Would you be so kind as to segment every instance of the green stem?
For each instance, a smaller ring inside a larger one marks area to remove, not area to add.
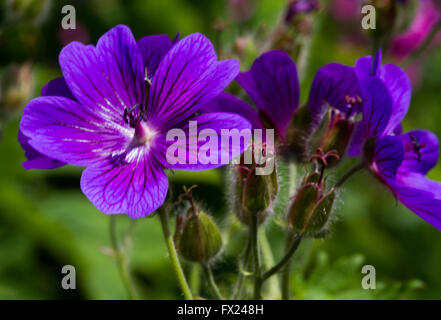
[[[260,299],[261,295],[260,290],[261,292],[261,263],[258,236],[258,223],[256,214],[251,214],[250,224],[249,229],[250,234],[249,234],[251,241],[252,247],[253,265],[254,287],[254,299]]]
[[[224,298],[221,293],[214,279],[214,277],[211,268],[208,264],[202,264],[202,266],[206,279],[208,282],[209,287],[214,297],[219,300],[224,300]]]
[[[402,64],[403,68],[406,68],[422,54],[431,43],[441,28],[441,19],[439,19],[439,20],[432,29],[431,31],[419,48],[414,51]]]
[[[231,296],[231,300],[235,300],[236,299],[240,296],[242,289],[244,281],[245,276],[244,273],[245,270],[248,266],[249,262],[249,258],[251,250],[251,240],[252,239],[248,238],[247,244],[242,255],[239,259],[238,263],[240,266],[240,272],[239,274]]]
[[[137,292],[134,284],[130,275],[129,267],[129,263],[127,255],[127,252],[121,250],[117,235],[116,225],[117,215],[110,215],[110,238],[112,247],[114,252],[116,263],[120,273],[123,282],[129,294],[129,298],[133,300],[137,300],[138,298]]]
[[[200,291],[200,265],[195,263],[191,265],[191,271],[189,279],[189,283],[191,291],[195,296],[198,296]]]
[[[163,233],[169,256],[171,262],[175,273],[177,277],[185,298],[187,300],[193,300],[193,296],[189,287],[183,271],[177,255],[176,249],[170,232],[168,215],[166,211],[162,209],[158,210],[158,215],[160,218]]]
[[[333,188],[337,188],[342,186],[347,180],[349,178],[354,174],[365,167],[365,163],[362,161],[352,167],[346,172],[340,178],[336,183]]]
[[[266,272],[263,274],[261,278],[262,282],[266,280],[270,277],[277,273],[280,270],[291,260],[291,258],[296,251],[301,241],[301,238],[302,237],[298,236],[294,238],[291,244],[285,254],[278,263]]]
[[[269,268],[271,266],[275,264],[270,244],[266,235],[266,233],[264,229],[262,229],[259,236],[262,255],[263,260],[263,264],[265,268]],[[271,298],[275,298],[280,296],[280,289],[278,280],[276,278],[272,278],[270,279],[269,280],[269,295]]]

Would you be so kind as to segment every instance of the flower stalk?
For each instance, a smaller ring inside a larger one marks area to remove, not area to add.
[[[186,300],[193,300],[193,296],[178,258],[176,250],[171,233],[170,234],[168,214],[162,207],[158,211],[158,215],[160,219],[165,242],[166,244],[172,266],[177,277],[182,291]]]
[[[122,249],[118,240],[117,232],[116,227],[116,221],[118,217],[115,215],[110,215],[110,238],[115,258],[115,260],[121,276],[121,278],[127,290],[130,299],[135,300],[139,299],[135,285],[130,274],[128,257],[126,248]]]
[[[218,300],[224,300],[224,298],[219,289],[215,281],[210,265],[205,263],[202,263],[201,265],[210,290],[211,291],[213,296]]]

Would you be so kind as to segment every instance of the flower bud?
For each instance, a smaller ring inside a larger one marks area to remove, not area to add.
[[[202,211],[194,212],[194,208],[192,206],[186,213],[185,217],[178,216],[174,238],[175,245],[179,254],[185,259],[192,262],[198,262],[205,263],[210,261],[222,250],[222,240],[220,232],[217,226],[209,215]]]
[[[335,197],[335,191],[332,190],[322,196],[323,185],[315,183],[307,183],[299,190],[288,212],[288,220],[289,224],[294,231],[301,235],[314,236],[318,236],[322,234],[330,217]]]
[[[235,211],[240,221],[245,224],[249,224],[251,214],[256,214],[258,223],[263,223],[270,212],[278,192],[278,183],[277,170],[276,165],[273,171],[267,175],[260,175],[256,174],[256,164],[250,165],[241,165],[236,168],[237,172],[236,183],[236,206]]]
[[[354,122],[343,117],[342,117],[340,113],[335,113],[332,117],[328,127],[324,135],[320,145],[324,153],[328,153],[330,151],[335,150],[339,157],[328,163],[328,166],[336,164],[345,154],[349,144],[354,126]]]

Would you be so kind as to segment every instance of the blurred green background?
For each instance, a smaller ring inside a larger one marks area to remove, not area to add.
[[[22,109],[29,99],[38,95],[42,86],[60,73],[57,54],[65,44],[73,39],[95,44],[100,35],[117,24],[128,24],[137,39],[145,35],[163,33],[173,37],[179,32],[184,36],[193,32],[203,32],[214,42],[219,53],[224,58],[232,56],[241,59],[242,70],[246,70],[258,54],[258,47],[280,20],[287,2],[282,0],[212,1],[169,0],[21,1],[1,0],[0,47],[1,96],[0,185],[0,299],[126,299],[127,295],[109,250],[109,218],[96,210],[81,192],[79,186],[81,168],[69,166],[49,171],[25,171],[21,165],[25,158],[16,138]],[[419,218],[396,201],[390,193],[367,173],[361,173],[350,181],[341,196],[331,235],[325,239],[303,241],[295,260],[291,286],[298,299],[441,299],[441,232]],[[141,296],[148,299],[182,299],[167,257],[158,218],[138,219],[134,227],[131,265]],[[236,273],[236,260],[244,242],[245,230],[232,224],[226,203],[226,190],[232,186],[225,178],[225,168],[200,173],[178,172],[170,176],[175,196],[180,193],[183,185],[199,184],[195,194],[224,229],[226,237],[233,234],[223,256],[214,266],[216,276],[229,280],[220,283],[221,287],[229,286]],[[358,57],[371,53],[356,16],[353,26],[335,20],[323,0],[321,11],[313,17],[314,29],[307,66],[302,83],[302,103],[306,100],[310,84],[316,70],[321,66],[332,61],[353,64]],[[419,75],[415,76],[411,108],[404,123],[405,129],[426,128],[441,136],[441,50],[435,46],[418,63]],[[265,227],[275,259],[280,257],[283,246],[284,232],[277,223],[270,222]],[[361,285],[361,267],[367,263],[376,267],[377,290],[362,290]],[[77,30],[61,30],[61,7],[71,3],[76,9]],[[75,266],[77,274],[77,290],[61,289],[61,267],[68,264]],[[132,223],[128,217],[120,216],[118,221],[121,233]],[[441,180],[441,165],[430,172],[430,178]],[[286,187],[286,171],[282,169],[282,186]],[[275,214],[280,220],[284,209],[277,208]],[[14,93],[5,100],[7,90]],[[232,90],[237,92],[237,85],[232,85]],[[353,34],[346,37],[348,29]]]

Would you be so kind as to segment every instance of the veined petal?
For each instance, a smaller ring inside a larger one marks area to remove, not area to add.
[[[204,104],[219,94],[232,81],[239,71],[239,66],[237,60],[229,60],[218,62],[213,46],[209,40],[201,34],[192,34],[177,42],[160,63],[152,82],[149,96],[148,111],[148,120],[155,126],[161,128],[165,126],[170,127],[187,119]]]
[[[386,179],[386,183],[398,199],[401,202],[408,208],[423,219],[441,231],[441,183],[433,181],[418,173],[414,173],[407,175],[397,175],[397,179]]]
[[[355,68],[360,79],[374,75],[383,81],[388,90],[392,100],[392,113],[389,122],[385,131],[386,134],[391,134],[400,123],[405,116],[409,108],[411,97],[411,83],[406,73],[402,69],[395,65],[391,64],[386,64],[381,67],[381,58],[374,59],[374,64],[372,64],[372,57],[369,56],[363,57],[357,60]],[[372,67],[374,71],[372,72]]]
[[[389,92],[384,84],[380,79],[373,77],[361,79],[360,85],[362,94],[363,116],[363,121],[365,124],[366,133],[367,137],[380,137],[383,133],[388,124],[392,111],[392,101]]]
[[[239,74],[236,80],[245,90],[254,102],[259,110],[271,121],[279,135],[284,140],[287,128],[294,113],[299,105],[299,84],[296,65],[288,55],[282,51],[275,50],[262,54],[259,58],[255,60],[250,70]]]
[[[141,38],[137,43],[141,54],[143,59],[144,71],[145,76],[145,69],[147,69],[147,76],[149,80],[153,78],[160,63],[163,58],[173,45],[168,35],[153,35]]]
[[[27,170],[34,169],[55,169],[66,164],[55,159],[49,157],[39,152],[32,147],[29,143],[29,138],[23,134],[23,133],[20,129],[18,135],[18,140],[21,146],[24,150],[27,161],[22,163],[23,167]],[[44,86],[42,87],[41,92],[41,96],[59,96],[67,98],[72,100],[77,101],[71,92],[66,83],[63,77],[59,77],[61,78],[56,78],[50,81]]]
[[[46,85],[42,87],[41,91],[41,95],[44,96],[59,96],[68,98],[72,100],[77,101],[76,97],[74,96],[67,85],[66,81],[63,77],[59,77],[52,80],[47,83]]]
[[[22,148],[24,149],[27,160],[22,163],[23,167],[27,170],[34,169],[54,169],[65,165],[65,163],[59,161],[52,158],[48,157],[34,149],[29,143],[29,138],[23,134],[20,129],[18,135],[18,140]]]
[[[202,109],[198,110],[203,113],[216,112],[226,112],[238,114],[248,120],[251,124],[253,128],[259,129],[263,129],[263,126],[260,120],[257,112],[247,103],[231,94],[223,92],[200,108]]]
[[[145,97],[144,70],[142,58],[135,40],[129,28],[122,25],[113,28],[102,36],[99,40],[96,47],[75,42],[69,44],[60,52],[59,61],[64,77],[71,91],[81,104],[85,105],[94,110],[94,112],[116,123],[122,124],[124,111],[144,102]]]
[[[403,163],[400,167],[400,172],[417,172],[424,175],[432,169],[437,163],[439,155],[439,142],[437,136],[430,131],[422,130],[414,130],[398,136],[398,137],[402,142],[405,150]]]
[[[163,170],[158,163],[145,148],[140,147],[132,150],[126,158],[130,158],[130,162],[124,162],[119,165],[110,162],[100,166],[93,166],[84,170],[81,179],[81,188],[83,192],[96,208],[104,213],[109,214],[127,213],[132,218],[139,218],[147,215],[154,211],[163,204],[168,190],[168,180]]]
[[[171,169],[199,171],[223,166],[227,164],[234,158],[241,154],[248,145],[251,137],[251,124],[244,118],[236,114],[230,113],[213,112],[197,116],[182,124],[181,128],[183,132],[182,136],[184,140],[175,139],[172,134],[168,140],[166,136],[162,137],[163,143],[167,150],[167,154],[173,156],[175,163],[168,161],[163,165]],[[208,143],[213,143],[213,148],[208,148],[202,152],[202,147]],[[178,150],[185,152],[181,158]],[[222,144],[223,140],[228,142],[228,146]],[[173,149],[169,149],[171,145],[174,145]],[[231,133],[231,137],[227,134]],[[245,134],[241,137],[241,133]]]
[[[392,64],[386,64],[381,68],[380,77],[384,82],[389,91],[392,99],[393,107],[392,114],[387,127],[386,126],[385,132],[389,134],[393,132],[395,128],[399,125],[406,115],[410,105],[411,95],[411,84],[409,79],[405,72],[400,68]]]
[[[123,153],[132,135],[131,128],[126,128],[104,120],[90,108],[82,105],[70,99],[62,97],[47,96],[35,98],[28,103],[24,110],[20,125],[20,129],[24,135],[30,138],[29,144],[39,152],[49,157],[68,163],[81,166],[86,166],[94,164],[105,158]]]
[[[316,74],[311,87],[308,103],[308,105],[314,118],[316,118],[323,113],[323,107],[327,104],[343,112],[349,112],[346,99],[347,96],[354,98],[361,95],[357,76],[353,67],[343,65],[336,63],[331,63],[319,69]]]
[[[377,140],[374,152],[374,159],[375,165],[380,175],[384,177],[393,178],[396,174],[403,160],[404,152],[404,148],[402,143],[400,139],[396,137],[392,136],[385,136]]]

